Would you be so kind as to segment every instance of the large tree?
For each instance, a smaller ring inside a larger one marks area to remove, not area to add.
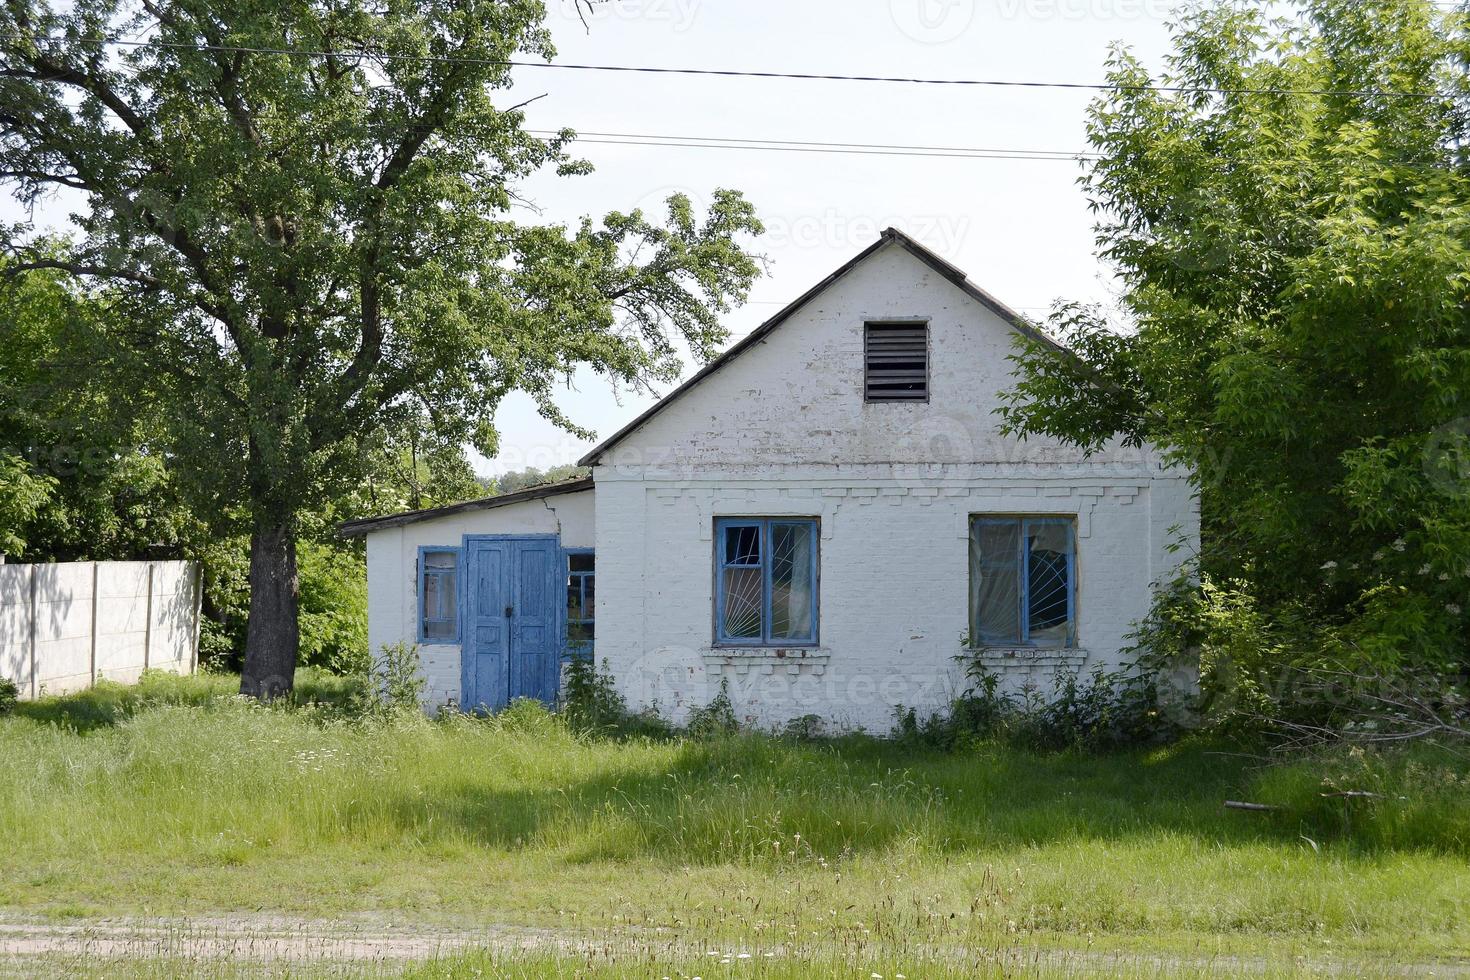
[[[717,315],[743,299],[760,268],[739,237],[760,230],[752,209],[737,192],[719,191],[702,221],[681,196],[670,199],[665,228],[636,211],[568,227],[514,221],[523,179],[548,166],[569,177],[589,168],[566,154],[570,133],[542,140],[529,133],[510,96],[512,59],[553,56],[540,0],[428,0],[401,2],[77,0],[54,9],[39,0],[4,0],[0,7],[0,173],[25,201],[58,189],[80,197],[79,234],[63,256],[33,253],[29,228],[9,229],[12,270],[47,266],[119,288],[126,315],[100,339],[109,358],[125,367],[131,394],[163,406],[163,446],[204,514],[243,513],[251,540],[251,600],[242,692],[270,698],[291,688],[299,645],[296,540],[300,517],[358,483],[368,448],[422,413],[440,443],[467,441],[494,452],[493,412],[506,392],[529,391],[547,417],[576,430],[553,403],[554,385],[583,364],[629,386],[677,376],[681,347],[707,358],[725,336]]]
[[[1055,322],[1073,350],[1065,357],[1032,343],[1019,355],[1023,373],[1005,417],[1014,431],[1054,434],[1094,449],[1116,435],[1162,445],[1197,475],[1204,513],[1203,571],[1244,589],[1277,619],[1313,624],[1298,634],[1301,644],[1335,643],[1339,654],[1369,657],[1380,666],[1415,661],[1441,669],[1465,663],[1470,562],[1470,472],[1465,466],[1470,406],[1470,89],[1466,17],[1424,0],[1313,0],[1297,8],[1223,1],[1193,9],[1179,21],[1165,72],[1157,77],[1125,50],[1112,60],[1109,91],[1092,106],[1090,138],[1100,157],[1083,179],[1095,210],[1100,254],[1115,265],[1124,287],[1121,324],[1097,310],[1066,308]]]

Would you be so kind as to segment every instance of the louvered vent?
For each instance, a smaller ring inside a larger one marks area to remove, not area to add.
[[[865,327],[865,401],[872,402],[923,401],[928,400],[928,380],[929,374],[927,325],[920,323],[868,323]]]

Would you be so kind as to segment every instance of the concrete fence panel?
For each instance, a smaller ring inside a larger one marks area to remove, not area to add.
[[[197,665],[201,572],[196,564],[178,561],[158,562],[85,562],[36,565],[0,565],[0,674],[16,683],[24,697],[81,690],[102,679],[131,683],[149,667],[189,674]]]
[[[32,689],[31,640],[35,618],[31,595],[33,576],[29,566],[0,565],[0,676],[14,681],[23,696],[29,696]]]

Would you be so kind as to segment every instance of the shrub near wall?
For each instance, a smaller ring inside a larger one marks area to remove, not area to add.
[[[894,734],[899,740],[931,745],[949,751],[991,741],[1039,751],[1077,750],[1095,752],[1162,743],[1180,735],[1180,707],[1162,698],[1155,672],[1137,669],[1108,672],[1099,667],[1087,674],[1060,672],[1054,675],[1050,689],[1028,688],[1014,694],[1002,689],[999,678],[976,657],[961,657],[971,687],[951,704],[948,712],[921,719],[913,709],[900,709]]]
[[[308,541],[298,544],[301,665],[322,667],[339,674],[366,673],[372,662],[367,639],[367,601],[366,570],[362,557],[348,548]],[[248,539],[238,537],[221,540],[206,550],[204,560],[206,584],[205,615],[201,637],[201,660],[219,669],[238,669],[243,654],[249,602],[248,565]]]

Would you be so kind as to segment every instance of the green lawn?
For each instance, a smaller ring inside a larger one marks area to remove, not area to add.
[[[578,739],[545,713],[522,706],[495,720],[352,722],[330,707],[262,708],[230,697],[232,678],[150,678],[144,685],[22,705],[0,728],[0,921],[87,923],[108,915],[178,919],[238,916],[403,924],[429,931],[503,927],[552,938],[567,948],[457,954],[420,963],[424,975],[619,975],[794,976],[825,962],[887,977],[1114,968],[1133,974],[1269,969],[1289,973],[1348,962],[1369,973],[1399,960],[1470,957],[1470,772],[1453,756],[1315,758],[1275,768],[1201,744],[1102,757],[1030,754],[995,746],[947,756],[864,737],[814,745],[753,736],[703,742]],[[1261,815],[1222,810],[1225,798],[1280,804],[1284,811]],[[1373,789],[1384,801],[1323,799],[1323,789]],[[335,699],[344,687],[315,677],[305,689]]]

